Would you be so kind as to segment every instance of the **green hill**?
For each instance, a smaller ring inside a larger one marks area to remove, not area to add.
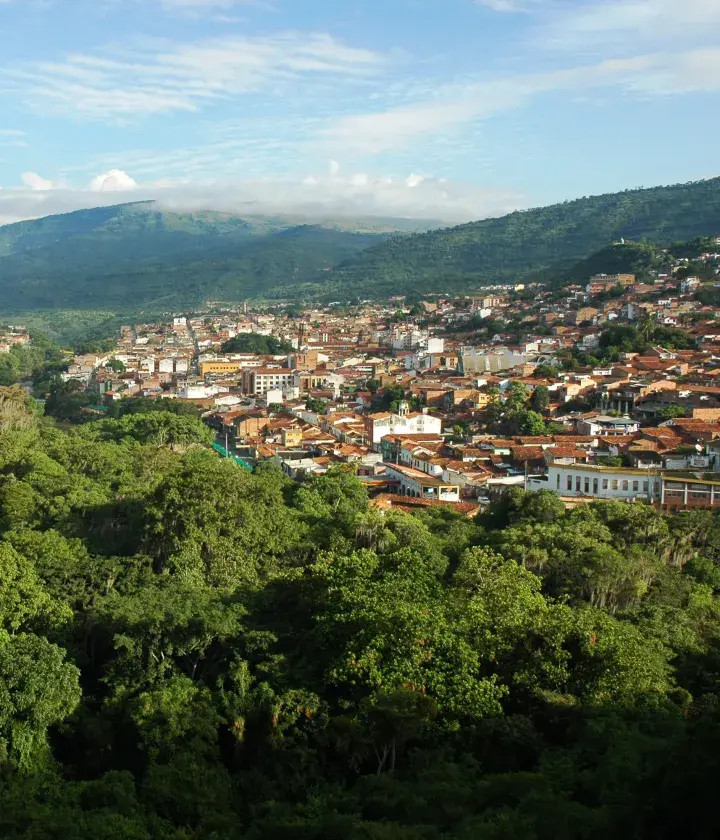
[[[489,219],[444,230],[393,238],[351,258],[297,293],[319,296],[382,296],[395,293],[464,291],[480,285],[507,282],[519,279],[550,279],[593,252],[621,238],[668,244],[675,241],[720,233],[720,178],[686,184],[637,190],[580,199],[542,208],[513,213],[501,218]]]
[[[322,225],[291,224],[292,217],[235,216],[218,212],[180,213],[164,211],[151,201],[83,211],[0,227],[0,311],[8,313],[50,309],[91,309],[129,314],[134,311],[163,312],[213,301],[230,302],[245,298],[321,299],[383,298],[395,293],[467,292],[484,285],[520,280],[577,281],[597,271],[609,272],[660,258],[650,247],[720,233],[720,178],[699,182],[591,197],[431,232],[397,235],[423,223],[389,219],[326,220]],[[623,237],[634,242],[635,251],[594,253]]]
[[[70,234],[53,244],[47,243],[57,217],[39,221],[46,224],[27,223],[31,233],[8,241],[17,252],[0,258],[0,309],[8,313],[50,309],[108,309],[120,312],[145,311],[157,312],[201,304],[208,299],[228,301],[259,295],[280,284],[302,284],[322,271],[379,241],[379,235],[351,233],[306,225],[261,235],[243,220],[231,219],[208,225],[211,230],[204,232],[202,219],[163,214],[156,220],[123,209],[94,231],[84,232],[81,219]]]

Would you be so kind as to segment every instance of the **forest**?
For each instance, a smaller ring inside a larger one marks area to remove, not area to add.
[[[209,450],[207,428],[194,416],[149,410],[144,402],[119,415],[63,430],[16,386],[0,390],[0,835],[9,840],[208,840],[518,840],[716,837],[716,775],[720,758],[720,525],[715,514],[701,511],[669,515],[642,504],[596,502],[567,512],[555,494],[512,491],[473,520],[441,505],[416,514],[376,510],[359,478],[342,468],[295,484],[269,464],[249,473]]]

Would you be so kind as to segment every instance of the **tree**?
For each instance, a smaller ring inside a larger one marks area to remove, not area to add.
[[[545,434],[545,424],[541,415],[535,411],[523,411],[518,416],[518,424],[520,433],[532,436],[541,436]]]
[[[326,413],[328,406],[328,401],[323,399],[309,397],[306,403],[306,410],[321,415]]]
[[[65,661],[65,652],[41,637],[25,634],[11,635],[0,629],[0,762],[25,772],[39,768],[48,761],[48,729],[68,717],[77,707],[81,697],[78,669]]]
[[[672,405],[660,409],[656,414],[656,419],[661,422],[665,422],[673,419],[686,417],[686,409],[681,406]]]
[[[106,419],[85,426],[80,433],[84,438],[92,440],[136,441],[141,444],[164,446],[168,446],[172,449],[189,447],[195,445],[210,445],[214,439],[214,432],[200,420],[190,416],[168,412],[155,411],[148,414],[128,414],[119,419]]]
[[[250,353],[264,355],[285,355],[293,351],[293,346],[288,342],[272,336],[261,335],[256,333],[242,333],[222,344],[221,353]]]
[[[113,358],[106,363],[105,367],[111,370],[116,373],[123,373],[126,371],[126,367],[124,363],[120,360],[116,358]]]
[[[548,387],[540,385],[536,387],[533,393],[530,401],[531,407],[535,412],[542,413],[548,409],[550,402],[550,393]]]

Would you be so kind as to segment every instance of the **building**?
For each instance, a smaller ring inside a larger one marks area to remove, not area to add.
[[[397,413],[383,412],[369,415],[366,419],[368,439],[375,449],[379,451],[380,441],[387,435],[393,434],[398,435],[428,434],[439,435],[442,429],[442,422],[440,418],[430,415],[427,411],[411,413],[407,402],[401,402]]]
[[[460,353],[459,370],[464,375],[469,375],[481,373],[494,373],[511,369],[525,363],[528,358],[526,354],[512,351],[504,347],[493,349],[478,349],[471,347],[463,347]]]
[[[241,360],[208,360],[201,362],[200,369],[201,375],[205,376],[209,374],[222,375],[232,375],[240,372],[243,368]]]
[[[588,295],[593,296],[609,290],[610,288],[618,286],[623,286],[627,287],[635,284],[636,278],[634,274],[616,274],[610,275],[600,274],[592,277],[585,288]]]
[[[544,489],[553,491],[564,497],[587,497],[628,501],[661,502],[663,478],[658,474],[652,474],[647,470],[605,467],[578,463],[567,465],[553,463],[548,466],[547,475],[541,476],[534,476],[528,479],[527,490],[534,491]]]
[[[399,495],[450,502],[460,502],[460,487],[410,467],[386,463],[386,474],[389,481],[399,483]]]
[[[278,389],[282,390],[288,388],[293,387],[295,383],[295,375],[294,371],[288,368],[281,368],[266,368],[246,369],[243,373],[243,388],[246,394],[254,394],[258,395],[265,394],[271,390]]]
[[[605,437],[621,435],[630,435],[640,430],[640,423],[627,417],[617,417],[598,415],[583,419],[578,421],[577,428],[579,434],[594,437],[600,436]]]
[[[651,472],[647,470],[615,468],[581,464],[566,465],[550,464],[546,476],[533,476],[527,480],[528,491],[551,490],[566,499],[579,498],[586,499],[608,499],[632,502],[637,501],[651,503],[671,510],[686,509],[711,509],[720,508],[720,476],[716,473]]]

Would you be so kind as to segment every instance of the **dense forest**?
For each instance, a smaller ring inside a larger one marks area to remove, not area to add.
[[[574,264],[623,237],[638,242],[637,258],[642,266],[655,258],[652,246],[720,233],[720,178],[693,183],[590,197],[443,230],[388,236],[387,232],[413,230],[409,220],[378,220],[375,226],[362,219],[318,225],[291,225],[288,219],[242,218],[214,212],[178,214],[159,210],[148,203],[90,210],[0,228],[0,282],[2,311],[13,312],[59,308],[65,310],[100,310],[108,322],[113,314],[157,314],[214,301],[236,301],[240,299],[341,300],[384,298],[396,293],[469,292],[483,284],[531,280],[571,282],[584,267]]]
[[[201,840],[396,840],[535,840],[716,837],[716,784],[720,750],[720,524],[712,512],[667,515],[641,504],[598,502],[568,512],[552,493],[511,492],[474,521],[442,506],[414,515],[373,509],[361,480],[340,468],[295,485],[270,465],[250,474],[207,449],[207,428],[192,415],[152,411],[144,401],[119,416],[61,431],[18,388],[2,388],[0,400],[0,837],[34,840]]]

